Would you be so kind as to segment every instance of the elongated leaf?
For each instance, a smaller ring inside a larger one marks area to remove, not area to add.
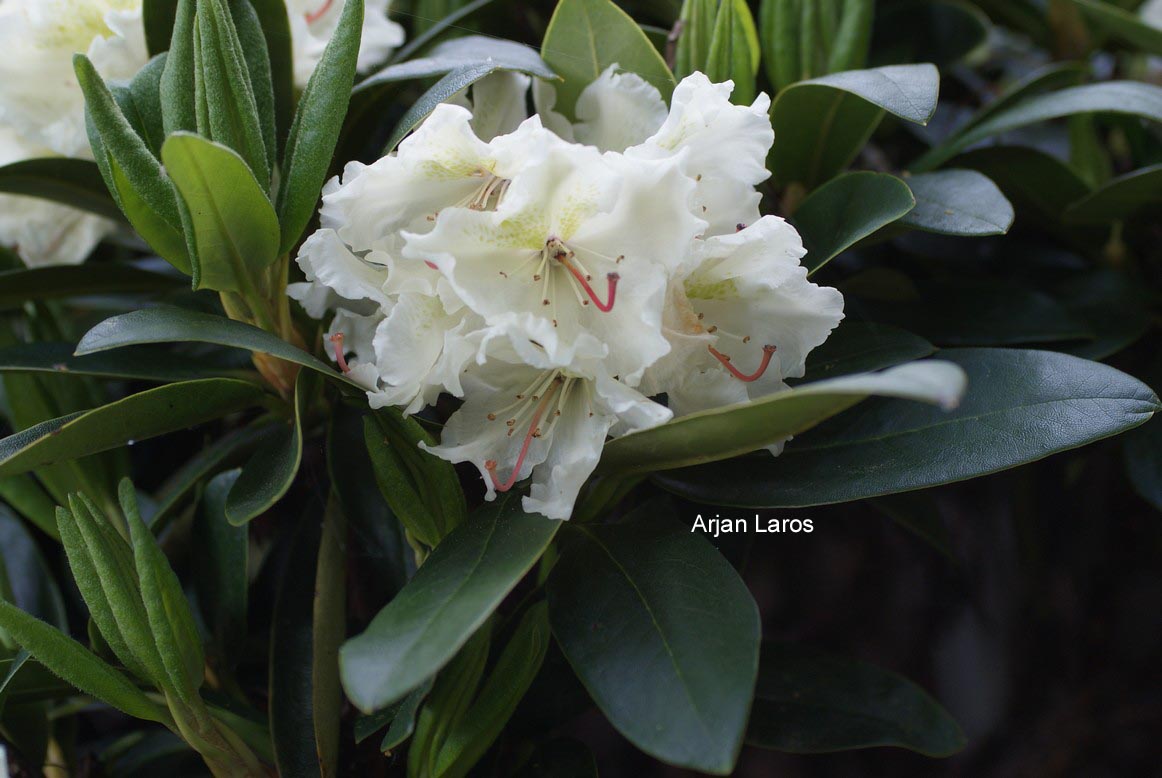
[[[123,263],[94,263],[73,266],[53,266],[12,270],[0,272],[0,308],[24,305],[29,299],[46,300],[89,295],[112,294],[155,293],[179,289],[185,285],[180,277],[153,272]]]
[[[181,238],[181,224],[176,190],[159,162],[122,113],[113,96],[88,58],[78,54],[74,59],[77,78],[84,93],[90,128],[89,135],[97,162],[107,186],[134,227],[166,260],[183,272],[190,273],[190,263]]]
[[[813,273],[851,246],[885,226],[909,214],[917,202],[907,184],[892,175],[870,172],[856,172],[837,177],[814,192],[798,207],[792,220],[801,233],[808,252],[804,261],[809,273]]]
[[[1116,178],[1090,194],[1070,205],[1064,213],[1064,218],[1071,222],[1089,224],[1123,221],[1150,211],[1156,212],[1162,205],[1162,165],[1153,165]]]
[[[610,0],[560,0],[546,30],[541,49],[543,59],[564,81],[557,85],[557,109],[571,119],[577,98],[583,89],[611,65],[616,64],[623,70],[634,72],[658,89],[664,99],[668,101],[675,84],[673,76],[660,55],[638,25]]]
[[[1022,217],[1030,216],[1051,229],[1057,229],[1068,206],[1090,194],[1090,187],[1072,167],[1056,158],[1035,149],[1013,146],[994,146],[974,150],[956,157],[953,164],[978,170],[995,182],[1012,202]]]
[[[872,396],[889,396],[936,404],[948,409],[956,406],[965,389],[964,373],[956,365],[941,361],[930,360],[892,368],[883,372],[855,375],[808,384],[758,400],[684,416],[659,427],[630,434],[612,441],[605,447],[598,472],[625,474],[645,473],[726,459],[772,445],[802,432]]]
[[[918,124],[926,124],[934,114],[939,90],[939,73],[931,64],[893,66],[838,73],[794,84],[779,94],[772,108],[772,120],[778,142],[772,147],[771,166],[777,183],[783,185],[798,182],[809,190],[833,177],[849,165],[863,147],[885,112]]]
[[[400,699],[447,663],[540,557],[556,533],[560,523],[521,511],[519,499],[506,498],[476,515],[447,537],[433,552],[408,585],[383,609],[363,634],[347,642],[341,652],[342,679],[347,695],[362,711],[373,712]]]
[[[142,520],[138,510],[134,485],[126,478],[119,486],[119,499],[127,522],[132,543],[134,561],[152,634],[159,651],[166,671],[179,696],[188,701],[196,698],[203,681],[205,660],[201,640],[190,608],[178,579],[151,532]]]
[[[473,35],[450,40],[436,46],[427,56],[388,66],[362,81],[355,87],[354,92],[358,93],[385,83],[441,75],[470,66],[491,65],[498,69],[520,72],[546,79],[557,79],[556,75],[541,58],[535,49],[512,41]]]
[[[289,252],[298,241],[312,216],[339,137],[354,81],[364,16],[364,0],[346,0],[336,28],[301,98],[288,138],[283,166],[284,179],[279,191],[277,202],[278,221],[281,226],[279,253]]]
[[[432,689],[431,679],[418,687],[410,693],[401,701],[388,729],[380,745],[380,751],[387,753],[397,748],[415,733],[417,715],[420,707]]]
[[[318,762],[322,776],[336,775],[341,746],[341,731],[344,702],[339,666],[339,651],[346,637],[346,622],[347,602],[346,595],[347,573],[346,557],[348,542],[347,520],[333,492],[325,514],[315,578],[315,594],[313,602],[313,634],[311,683],[314,739],[317,744]]]
[[[1133,431],[1125,437],[1124,450],[1130,480],[1138,494],[1160,511],[1162,511],[1162,424],[1156,419]]]
[[[60,158],[41,158],[24,160],[0,167],[0,192],[42,198],[66,205],[121,222],[125,217],[110,195],[96,164],[87,160]]]
[[[896,746],[939,758],[961,751],[967,741],[952,717],[920,687],[896,674],[869,664],[790,643],[764,642],[755,701],[747,734],[747,744],[795,753],[821,753],[880,746]]]
[[[421,51],[449,29],[455,29],[457,24],[463,19],[492,3],[495,0],[472,0],[444,16],[413,37],[393,53],[389,60],[390,65],[411,59],[413,55]]]
[[[11,475],[127,445],[136,441],[191,427],[236,411],[262,404],[267,396],[256,384],[225,378],[212,378],[171,384],[133,395],[105,406],[48,421],[0,440],[0,476]]]
[[[548,586],[550,616],[554,633],[575,672],[610,722],[639,748],[670,764],[723,775],[731,772],[741,744],[757,670],[760,635],[759,611],[744,583],[727,561],[702,537],[664,516],[654,505],[637,510],[624,524],[594,526],[570,525],[572,539],[552,572]]]
[[[1134,343],[1147,332],[1150,326],[1150,313],[1144,289],[1125,273],[1109,268],[1086,272],[1074,272],[1051,290],[1071,316],[1085,323],[1093,335],[1087,340],[1060,345],[1055,349],[1078,356],[1098,360],[1106,359]]]
[[[834,43],[828,57],[828,71],[833,73],[865,68],[872,36],[875,7],[875,0],[843,0],[841,16]]]
[[[877,15],[872,48],[879,62],[903,62],[928,61],[943,69],[960,62],[985,44],[991,28],[989,18],[974,5],[963,0],[906,0],[881,9]]]
[[[755,97],[755,81],[760,59],[760,51],[754,21],[745,0],[728,0],[719,5],[707,59],[706,73],[713,82],[732,80],[735,88],[731,95],[732,102],[742,105],[749,105]]]
[[[809,354],[806,361],[805,379],[793,379],[792,385],[832,378],[840,376],[879,370],[930,356],[936,350],[932,344],[920,337],[892,326],[844,320],[824,343]]]
[[[244,377],[245,371],[226,368],[221,364],[204,358],[176,354],[171,351],[148,347],[125,349],[116,353],[92,355],[81,357],[73,356],[74,345],[63,343],[35,342],[0,348],[0,372],[39,372],[68,375],[162,382],[182,381],[218,375]]]
[[[1135,116],[1162,123],[1162,87],[1131,81],[1111,81],[1074,87],[1030,98],[994,115],[965,132],[955,135],[917,160],[911,167],[916,172],[928,171],[948,160],[961,151],[990,137],[1033,124],[1078,114],[1107,113]]]
[[[39,529],[54,539],[59,540],[55,516],[55,503],[33,477],[29,474],[0,478],[0,501],[25,518]]]
[[[245,66],[256,107],[264,150],[272,169],[279,152],[276,140],[276,102],[272,77],[272,64],[262,20],[251,0],[227,0],[232,22],[237,31]],[[267,1],[268,11],[276,5]],[[281,14],[286,18],[285,8]]]
[[[232,0],[232,2],[249,2],[257,14],[265,40],[266,52],[268,56],[274,103],[276,138],[280,153],[293,119],[295,104],[292,40],[291,28],[286,3],[282,0]]]
[[[302,460],[303,436],[302,426],[307,407],[317,396],[318,384],[317,374],[301,370],[295,385],[294,417],[285,424],[276,426],[267,433],[230,491],[225,508],[226,517],[231,524],[240,526],[263,514],[284,496],[293,483]]]
[[[226,497],[239,475],[239,469],[220,473],[207,484],[203,501],[195,517],[196,534],[200,539],[200,551],[194,559],[198,600],[219,659],[232,668],[241,657],[246,637],[248,606],[249,533],[246,527],[235,527],[227,521],[225,513]]]
[[[262,438],[265,428],[263,424],[256,424],[230,433],[216,440],[191,458],[181,467],[172,473],[155,496],[157,505],[151,520],[151,527],[158,536],[176,516],[186,500],[205,479],[221,470],[241,464]]]
[[[715,26],[717,0],[684,0],[679,17],[680,31],[675,52],[675,65],[674,69],[676,78],[683,78],[695,71],[705,71]]]
[[[169,49],[160,85],[163,126],[166,135],[180,131],[193,131],[197,129],[196,107],[195,50],[196,0],[177,0],[173,14],[172,37],[167,43]],[[168,3],[172,0],[153,0],[151,1]]]
[[[973,478],[1041,459],[1133,428],[1147,421],[1160,407],[1158,399],[1143,383],[1108,366],[1059,353],[1029,350],[967,349],[940,351],[941,357],[959,365],[968,373],[970,390],[958,410],[943,414],[918,405],[893,402],[873,402],[790,443],[779,458],[760,456],[665,474],[657,479],[664,487],[685,496],[719,505],[786,507],[834,503],[923,488]]]
[[[167,58],[167,54],[163,53],[151,59],[133,78],[127,87],[113,86],[113,93],[123,113],[138,134],[145,142],[151,153],[157,155],[165,138],[164,123],[161,104],[160,83]]]
[[[981,173],[969,170],[943,170],[938,172],[911,176],[905,180],[916,198],[916,207],[901,219],[903,224],[917,229],[949,235],[970,236],[983,236],[1005,234],[1012,225],[1015,215],[1012,205],[994,183]]]
[[[7,599],[25,612],[62,629],[68,629],[68,618],[63,597],[56,582],[56,572],[50,567],[41,550],[38,541],[26,525],[17,518],[7,506],[0,503],[0,583],[7,577],[8,590],[1,599]],[[55,509],[54,505],[54,536],[59,536],[55,528]],[[11,641],[4,637],[6,644],[11,645]]]
[[[384,155],[389,153],[439,105],[483,78],[501,69],[491,61],[461,66],[452,70],[442,77],[415,102],[398,122],[383,150]]]
[[[272,334],[253,326],[212,314],[173,307],[159,306],[109,318],[94,327],[82,337],[76,352],[80,356],[133,345],[187,341],[210,343],[267,354],[310,369],[346,386],[364,392],[363,388],[330,366]]]
[[[196,249],[194,272],[195,287],[226,291],[245,291],[254,285],[254,278],[278,257],[279,224],[273,208],[245,161],[229,148],[185,132],[171,135],[165,142],[162,157],[190,213]]]
[[[1162,56],[1162,30],[1150,25],[1138,16],[1109,3],[1092,0],[1069,0],[1078,7],[1093,24],[1117,40],[1149,54]]]
[[[0,626],[49,670],[70,684],[135,718],[165,724],[169,719],[168,713],[152,701],[123,675],[95,656],[78,643],[51,626],[25,613],[7,602],[0,601]]]

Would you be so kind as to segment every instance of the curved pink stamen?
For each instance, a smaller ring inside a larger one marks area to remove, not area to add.
[[[350,373],[350,368],[346,360],[343,347],[344,337],[343,333],[335,333],[330,337],[330,341],[334,346],[336,362],[342,373],[346,374]]]
[[[738,370],[731,362],[731,358],[717,350],[712,346],[708,346],[710,353],[737,379],[744,382],[752,382],[758,380],[767,370],[774,354],[777,349],[772,345],[765,345],[763,349],[763,357],[759,367],[754,373],[745,374]]]
[[[485,468],[491,477],[495,490],[499,492],[508,492],[515,484],[533,440],[539,431],[539,424],[541,419],[548,407],[551,399],[562,381],[556,379],[548,390],[534,413],[531,422],[512,472],[507,480],[502,483],[496,472],[498,464],[495,460],[486,460]]]

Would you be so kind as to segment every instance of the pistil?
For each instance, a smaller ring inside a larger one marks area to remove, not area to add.
[[[712,346],[708,346],[710,353],[737,379],[744,382],[753,382],[757,380],[765,373],[769,366],[773,356],[777,349],[774,345],[767,345],[763,347],[763,358],[757,370],[750,374],[744,374],[732,364],[731,357],[722,353]]]
[[[344,375],[350,373],[350,367],[346,361],[343,344],[344,342],[344,335],[341,333],[335,333],[329,338],[334,347],[336,363]]]
[[[541,437],[540,423],[560,387],[564,382],[564,378],[558,374],[552,379],[551,384],[539,402],[533,414],[530,424],[514,467],[508,479],[502,482],[497,474],[498,463],[494,460],[486,460],[485,468],[491,477],[495,490],[499,492],[505,492],[511,489],[516,483],[532,442],[536,438]]]

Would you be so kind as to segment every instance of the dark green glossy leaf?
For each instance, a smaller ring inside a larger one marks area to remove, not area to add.
[[[964,131],[980,123],[986,119],[1032,96],[1073,86],[1079,85],[1089,72],[1084,63],[1074,62],[1055,62],[1039,68],[1016,80],[974,114],[958,131]]]
[[[389,153],[439,105],[478,81],[500,69],[494,63],[484,62],[457,67],[446,74],[414,102],[397,124],[383,150],[384,155]]]
[[[1148,420],[1160,408],[1158,398],[1143,383],[1106,365],[1055,352],[1002,349],[941,350],[940,357],[958,363],[969,375],[969,389],[959,409],[947,414],[914,403],[872,402],[791,442],[779,458],[763,455],[665,474],[656,478],[665,488],[695,500],[712,504],[754,507],[796,507],[842,502],[923,488],[978,477],[1033,461],[1132,429]]]
[[[872,396],[892,396],[954,408],[964,390],[964,375],[958,368],[945,362],[933,360],[895,367],[880,373],[866,373],[803,385],[753,401],[690,414],[656,427],[617,438],[605,446],[598,472],[625,476],[683,467],[735,457],[778,443],[804,431]]]
[[[1129,433],[1124,440],[1124,451],[1130,480],[1138,494],[1157,509],[1162,511],[1162,423],[1156,419]]]
[[[793,644],[769,641],[764,643],[754,706],[747,735],[748,744],[794,753],[822,753],[880,746],[897,746],[930,756],[947,757],[962,749],[967,741],[953,718],[919,686],[896,674],[870,664]]]
[[[792,221],[801,234],[808,252],[804,263],[811,274],[848,248],[885,226],[905,216],[915,207],[917,202],[907,184],[892,175],[870,172],[856,172],[843,175],[829,182],[808,196],[796,211]]]
[[[133,395],[108,405],[48,421],[0,440],[0,476],[17,474],[58,462],[65,461],[116,448],[141,440],[194,426],[230,413],[265,403],[267,396],[256,384],[233,379],[212,378],[170,384]]]
[[[432,681],[428,680],[422,684],[406,696],[400,703],[388,729],[380,745],[380,750],[385,753],[391,752],[409,739],[415,732],[416,722],[420,707],[432,689]]]
[[[1128,220],[1149,211],[1155,213],[1162,207],[1162,165],[1153,165],[1111,180],[1103,186],[1073,203],[1067,208],[1063,216],[1067,221],[1084,224],[1097,224]]]
[[[1072,314],[1050,295],[1015,284],[991,279],[956,278],[916,283],[917,294],[914,298],[860,301],[862,311],[871,318],[890,323],[914,332],[940,346],[1000,346],[1093,339],[1095,334],[1086,321]]]
[[[1132,81],[1111,81],[1068,88],[1052,93],[1033,97],[995,114],[964,132],[955,135],[913,163],[912,169],[917,172],[931,170],[971,146],[993,136],[1034,124],[1077,114],[1108,113],[1141,117],[1156,122],[1162,122],[1162,87]]]
[[[112,294],[156,293],[172,291],[186,285],[183,278],[145,270],[129,264],[92,262],[74,266],[51,266],[0,272],[0,308],[20,307],[30,300],[39,301],[81,296]]]
[[[465,3],[455,10],[447,14],[438,20],[425,20],[432,23],[413,37],[393,53],[389,61],[390,65],[411,59],[413,55],[419,52],[445,32],[449,30],[457,29],[456,25],[463,19],[492,3],[495,0],[475,0]]]
[[[307,368],[361,392],[363,389],[330,366],[272,334],[253,326],[217,315],[168,306],[158,306],[112,317],[95,326],[83,336],[77,348],[77,355],[91,354],[132,345],[189,341],[210,343],[267,354]]]
[[[318,395],[318,375],[310,371],[300,371],[295,386],[294,417],[281,424],[276,424],[266,432],[253,455],[244,466],[241,474],[230,491],[225,506],[225,515],[232,525],[241,526],[266,512],[286,494],[297,475],[302,458],[304,417],[308,406]]]
[[[336,28],[300,99],[288,139],[282,168],[284,177],[277,197],[277,210],[281,231],[279,253],[289,252],[299,240],[312,217],[338,141],[354,82],[364,16],[364,0],[346,0]]]
[[[540,557],[559,528],[559,522],[522,512],[519,499],[505,498],[469,519],[443,540],[400,594],[383,609],[363,634],[347,642],[341,653],[343,684],[348,696],[362,711],[371,712],[396,702],[447,663]]]
[[[249,529],[230,524],[225,516],[226,498],[239,475],[239,469],[218,474],[207,484],[202,502],[195,516],[195,529],[199,542],[199,552],[194,558],[195,580],[199,603],[219,659],[231,667],[241,659],[247,632],[249,573]]]
[[[575,672],[610,722],[640,749],[670,764],[723,775],[731,773],[740,748],[758,665],[760,627],[758,610],[747,588],[730,564],[704,539],[671,520],[655,504],[638,510],[621,525],[576,526],[549,579],[548,594],[553,632]]]
[[[986,43],[991,26],[988,18],[974,4],[960,0],[910,0],[881,8],[877,14],[872,49],[877,63],[910,62],[931,62],[943,69],[959,62]]]
[[[41,158],[24,160],[0,167],[0,192],[42,198],[83,210],[106,218],[122,221],[124,216],[110,195],[96,164],[87,160],[60,158]]]
[[[112,353],[97,354],[79,357],[73,356],[74,346],[66,343],[33,342],[0,348],[0,372],[41,372],[57,374],[161,382],[181,381],[214,376],[245,377],[245,371],[229,369],[212,360],[194,356],[176,354],[172,351],[146,347],[129,348]]]
[[[1094,337],[1077,343],[1064,344],[1056,349],[1089,359],[1105,359],[1134,343],[1147,332],[1150,326],[1150,311],[1146,302],[1143,288],[1125,273],[1108,268],[1085,272],[1075,272],[1052,290],[1056,298],[1073,317],[1086,323]]]
[[[805,378],[791,380],[792,385],[864,372],[872,372],[930,356],[936,350],[932,344],[918,336],[890,325],[844,320],[822,345],[813,350],[807,357]]]
[[[1012,205],[990,179],[977,171],[952,169],[907,177],[906,181],[916,199],[916,207],[901,219],[902,224],[917,229],[943,234],[961,236],[984,236],[1005,234],[1011,226],[1015,215]]]
[[[934,114],[939,88],[939,73],[931,64],[895,66],[834,74],[792,85],[779,94],[772,108],[772,116],[776,139],[770,160],[776,182],[782,185],[800,183],[809,190],[830,179],[849,165],[866,143],[885,112],[914,123],[926,124]]]
[[[977,170],[995,182],[1015,206],[1022,218],[1030,216],[1052,229],[1059,225],[1064,212],[1069,205],[1087,196],[1091,188],[1072,167],[1056,158],[1036,149],[1013,146],[994,146],[971,151],[957,157],[952,164]]]
[[[667,103],[675,85],[673,76],[665,62],[638,25],[622,10],[609,0],[560,0],[546,30],[541,49],[543,59],[564,81],[555,85],[557,92],[556,109],[571,118],[576,101],[582,90],[611,65],[616,64],[623,70],[635,73],[657,88]]]
[[[255,285],[255,280],[278,256],[279,225],[273,207],[245,161],[228,147],[185,132],[170,135],[165,142],[162,157],[189,211],[196,254],[193,276],[196,288],[208,288],[217,291],[247,291]]]

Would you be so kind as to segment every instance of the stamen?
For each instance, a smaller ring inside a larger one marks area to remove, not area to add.
[[[734,377],[743,382],[752,382],[758,380],[766,371],[776,350],[775,346],[766,344],[763,348],[763,357],[760,365],[754,373],[744,374],[732,365],[730,357],[722,353],[712,346],[708,346],[709,351]]]
[[[557,390],[563,382],[563,378],[558,375],[553,379],[552,384],[541,401],[533,415],[519,454],[513,469],[508,479],[502,483],[496,472],[498,464],[495,460],[487,460],[484,467],[492,479],[495,490],[499,492],[506,492],[514,486],[518,477],[533,440],[542,436],[539,426],[542,417],[549,406]]]
[[[343,346],[344,336],[342,333],[335,333],[330,337],[330,341],[334,346],[336,363],[344,375],[350,373],[350,368],[345,358],[345,354]]]
[[[603,303],[599,298],[589,282],[588,278],[577,268],[565,259],[558,258],[578,282],[588,297],[601,312],[611,312],[615,302],[617,286],[621,276],[615,272],[607,273],[607,301]]]
[[[433,262],[429,260],[424,260],[424,262],[430,269],[435,270],[439,270],[438,266]]]
[[[321,8],[313,12],[308,12],[305,17],[308,24],[313,24],[323,17],[330,9],[333,4],[333,0],[326,0]]]

